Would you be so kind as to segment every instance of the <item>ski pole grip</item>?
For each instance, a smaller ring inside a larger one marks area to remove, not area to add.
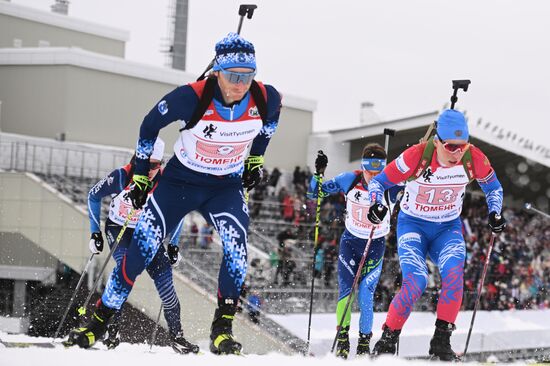
[[[257,7],[257,5],[251,4],[241,4],[239,7],[239,14],[242,18],[243,17],[246,15],[248,19],[251,19],[253,15],[254,11]]]

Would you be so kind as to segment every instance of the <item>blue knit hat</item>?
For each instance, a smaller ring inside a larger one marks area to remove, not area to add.
[[[467,123],[465,118],[463,114],[457,110],[451,109],[446,109],[439,117],[437,123],[437,134],[441,139],[446,140],[451,140],[455,139],[462,140],[469,140],[469,132]]]
[[[236,68],[238,67],[243,68],[248,68],[256,70],[256,65],[255,52],[253,44],[243,38],[238,33],[230,32],[227,36],[217,43],[215,47],[216,54],[213,69],[215,71],[220,71],[221,69]]]

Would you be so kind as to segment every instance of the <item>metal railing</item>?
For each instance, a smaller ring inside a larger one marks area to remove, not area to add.
[[[42,173],[48,175],[58,175],[76,177],[100,178],[111,172],[114,168],[127,164],[132,156],[132,152],[126,149],[106,148],[90,145],[56,141],[2,133],[0,137],[0,169],[11,171]]]

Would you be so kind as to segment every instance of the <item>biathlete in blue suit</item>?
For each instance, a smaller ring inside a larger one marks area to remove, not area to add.
[[[141,208],[147,197],[149,161],[159,130],[175,121],[180,121],[180,134],[174,146],[174,156],[169,160],[156,189],[149,198],[137,223],[131,243],[125,256],[126,260],[112,272],[94,316],[84,327],[85,332],[92,332],[96,339],[105,333],[105,323],[125,302],[136,278],[152,261],[163,240],[189,211],[198,210],[218,231],[223,247],[223,256],[218,279],[218,304],[211,327],[210,350],[218,354],[240,353],[242,345],[233,338],[232,324],[238,300],[247,270],[247,233],[249,218],[244,189],[251,190],[261,179],[264,153],[278,124],[281,102],[281,97],[274,87],[254,81],[256,66],[254,45],[235,33],[231,33],[215,45],[216,55],[212,73],[207,79],[179,87],[162,98],[146,116],[141,126],[136,152],[136,165],[130,197],[134,207]],[[77,341],[85,337],[74,335]],[[83,339],[82,344],[86,345],[90,343]]]
[[[117,267],[122,266],[136,226],[141,210],[134,210],[133,215],[128,219],[133,207],[128,195],[130,190],[129,184],[132,178],[135,167],[135,156],[129,164],[115,170],[95,184],[90,190],[88,196],[88,209],[90,221],[91,235],[89,246],[91,252],[98,255],[103,249],[104,242],[100,227],[101,201],[103,197],[111,196],[109,215],[105,223],[105,233],[110,249],[116,244],[116,239],[127,221],[126,228],[113,254]],[[171,264],[175,265],[181,257],[179,253],[178,241],[182,222],[177,227],[172,236],[167,251],[162,244],[153,259],[146,269],[156,287],[163,304],[163,312],[168,325],[172,347],[176,352],[183,353],[198,351],[198,346],[191,344],[184,338],[180,318],[180,304],[174,287]],[[164,152],[164,143],[160,138],[156,139],[150,161],[148,177],[153,184],[150,194],[154,191],[162,173],[161,164]],[[107,335],[102,342],[110,349],[117,347],[120,342],[119,334],[119,321],[122,311],[117,311],[110,321],[107,327]]]
[[[346,207],[345,230],[340,240],[338,263],[338,272],[339,294],[337,309],[337,326],[344,315],[346,303],[350,295],[355,276],[373,226],[367,218],[368,211],[372,203],[367,187],[369,181],[383,170],[386,165],[386,153],[382,146],[375,144],[367,144],[363,150],[361,170],[343,173],[323,183],[321,187],[321,197],[332,194],[343,193],[346,198]],[[359,324],[359,340],[356,353],[362,355],[370,353],[370,340],[372,336],[373,312],[373,297],[382,269],[383,258],[385,249],[385,236],[389,233],[390,227],[389,215],[385,220],[374,228],[374,233],[362,271],[358,291],[358,299],[361,314]],[[350,350],[349,333],[351,318],[351,306],[349,306],[337,338],[337,356],[347,358]],[[385,193],[387,204],[393,207],[402,191],[402,187],[396,186]],[[309,198],[317,198],[318,190],[319,174],[312,177],[308,193]],[[317,173],[324,173],[328,160],[325,155],[319,155],[315,162]]]

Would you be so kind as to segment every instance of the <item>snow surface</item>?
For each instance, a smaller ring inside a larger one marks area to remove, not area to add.
[[[69,365],[74,366],[123,365],[134,366],[145,365],[150,366],[157,361],[159,365],[197,365],[228,366],[235,365],[288,366],[295,365],[306,366],[363,365],[367,362],[373,365],[436,365],[445,363],[436,363],[423,360],[409,360],[387,356],[375,360],[353,359],[357,340],[357,328],[358,314],[353,313],[352,317],[351,344],[352,349],[350,360],[344,361],[328,354],[335,334],[335,314],[314,314],[312,321],[311,351],[316,357],[289,356],[273,353],[265,355],[229,356],[217,356],[209,353],[207,340],[198,340],[204,354],[196,355],[178,355],[169,347],[153,347],[151,353],[149,345],[135,345],[124,343],[114,350],[108,350],[100,343],[91,350],[84,350],[76,347],[66,348],[57,343],[55,348],[4,348],[0,343],[0,366],[54,366]],[[469,351],[525,348],[550,346],[550,310],[528,310],[530,311],[478,312]],[[400,355],[427,355],[428,343],[433,333],[435,314],[413,312],[403,331],[400,343]],[[306,339],[308,314],[292,314],[290,315],[270,315],[297,336]],[[461,312],[457,321],[458,328],[452,338],[455,351],[462,352],[472,312]],[[0,339],[5,342],[51,342],[51,338],[39,338],[18,334],[8,334],[0,331]],[[374,341],[379,338],[381,326],[385,318],[385,313],[376,313],[374,320]]]
[[[64,365],[79,366],[117,365],[140,366],[150,366],[156,364],[160,366],[174,365],[243,366],[249,365],[274,366],[289,366],[293,365],[308,366],[361,365],[365,364],[382,366],[419,365],[444,365],[449,363],[422,361],[413,361],[387,356],[374,360],[366,359],[352,359],[345,361],[329,355],[321,357],[288,356],[278,354],[235,356],[217,356],[209,353],[205,345],[201,345],[205,351],[202,355],[177,355],[170,347],[153,347],[151,353],[148,345],[141,344],[137,345],[123,343],[114,350],[108,350],[102,345],[97,346],[98,349],[84,350],[77,347],[65,348],[60,344],[56,344],[55,348],[40,348],[36,347],[22,348],[4,348],[0,344],[0,366],[60,366]],[[50,342],[52,338],[40,338],[21,335],[12,335],[0,332],[0,339],[6,342]]]

